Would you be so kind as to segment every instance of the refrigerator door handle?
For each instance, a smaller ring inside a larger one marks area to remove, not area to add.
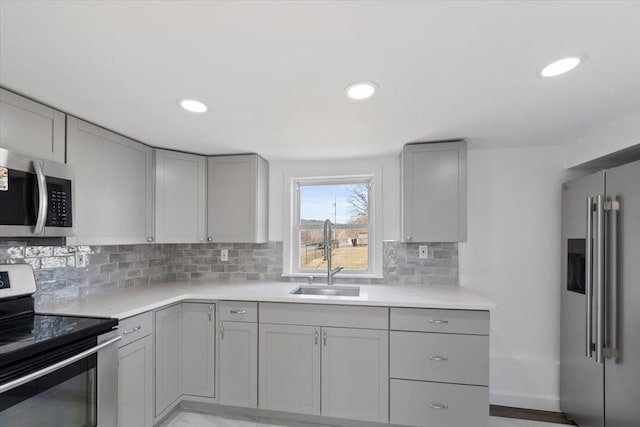
[[[604,265],[605,260],[604,239],[604,202],[602,194],[596,197],[596,228],[595,279],[596,313],[596,363],[603,363],[604,359],[604,306],[604,276],[605,272]]]
[[[604,357],[612,359],[619,359],[618,328],[618,235],[620,202],[615,199],[604,202],[604,208],[611,220],[611,227],[608,231],[607,235],[608,239],[608,247],[610,255],[608,258],[609,264],[607,270],[607,279],[606,293],[608,304],[610,311],[607,317],[610,323],[607,327],[606,346],[604,350]]]
[[[593,304],[592,300],[593,290],[593,279],[592,275],[593,267],[593,206],[594,202],[593,197],[588,197],[587,200],[586,236],[585,253],[585,287],[586,305],[585,309],[586,315],[586,339],[585,354],[587,358],[591,358],[593,356],[592,333],[592,316]]]

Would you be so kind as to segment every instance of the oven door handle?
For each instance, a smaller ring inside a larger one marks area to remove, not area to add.
[[[33,163],[37,179],[38,189],[38,196],[39,204],[36,224],[34,234],[42,234],[46,223],[48,208],[48,194],[47,185],[43,162],[39,160],[34,160]]]
[[[104,342],[90,349],[84,351],[67,359],[63,360],[47,367],[24,376],[1,385],[0,386],[0,394],[8,391],[47,375],[72,364],[89,356],[96,353],[102,349],[111,345],[122,339],[121,335]]]

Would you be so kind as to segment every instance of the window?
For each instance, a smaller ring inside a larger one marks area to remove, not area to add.
[[[369,241],[372,234],[372,209],[370,204],[372,185],[371,177],[352,177],[336,178],[329,177],[304,180],[300,179],[294,182],[295,197],[294,198],[291,254],[292,258],[292,272],[297,273],[326,275],[327,265],[325,258],[326,251],[323,233],[325,219],[332,222],[332,233],[330,237],[330,246],[332,258],[332,267],[343,267],[342,275],[359,275],[372,273],[372,246]]]

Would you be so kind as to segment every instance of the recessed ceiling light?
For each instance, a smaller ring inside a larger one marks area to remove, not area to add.
[[[199,101],[191,99],[183,99],[178,101],[180,106],[184,109],[191,112],[198,113],[205,113],[208,109],[207,105]]]
[[[568,72],[572,70],[578,66],[582,61],[584,59],[578,56],[572,56],[574,57],[569,57],[558,60],[550,64],[543,68],[540,74],[544,77],[552,77],[560,75]]]
[[[376,83],[372,82],[355,82],[350,85],[345,89],[345,93],[348,98],[354,100],[363,100],[369,98],[374,95],[378,87]]]

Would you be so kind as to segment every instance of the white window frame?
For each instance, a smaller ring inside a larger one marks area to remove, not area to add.
[[[354,278],[383,278],[382,245],[382,214],[381,191],[382,187],[381,178],[382,173],[381,168],[374,168],[367,173],[345,174],[335,174],[320,176],[302,176],[294,174],[285,174],[284,185],[284,243],[283,276],[288,277],[326,277],[326,271],[316,270],[300,270],[299,265],[299,215],[300,209],[299,185],[321,185],[359,183],[367,182],[369,186],[369,216],[368,220],[369,234],[368,240],[369,263],[367,271],[346,270],[339,273],[337,277]],[[329,167],[327,173],[334,172]],[[333,229],[348,228],[338,226]]]

